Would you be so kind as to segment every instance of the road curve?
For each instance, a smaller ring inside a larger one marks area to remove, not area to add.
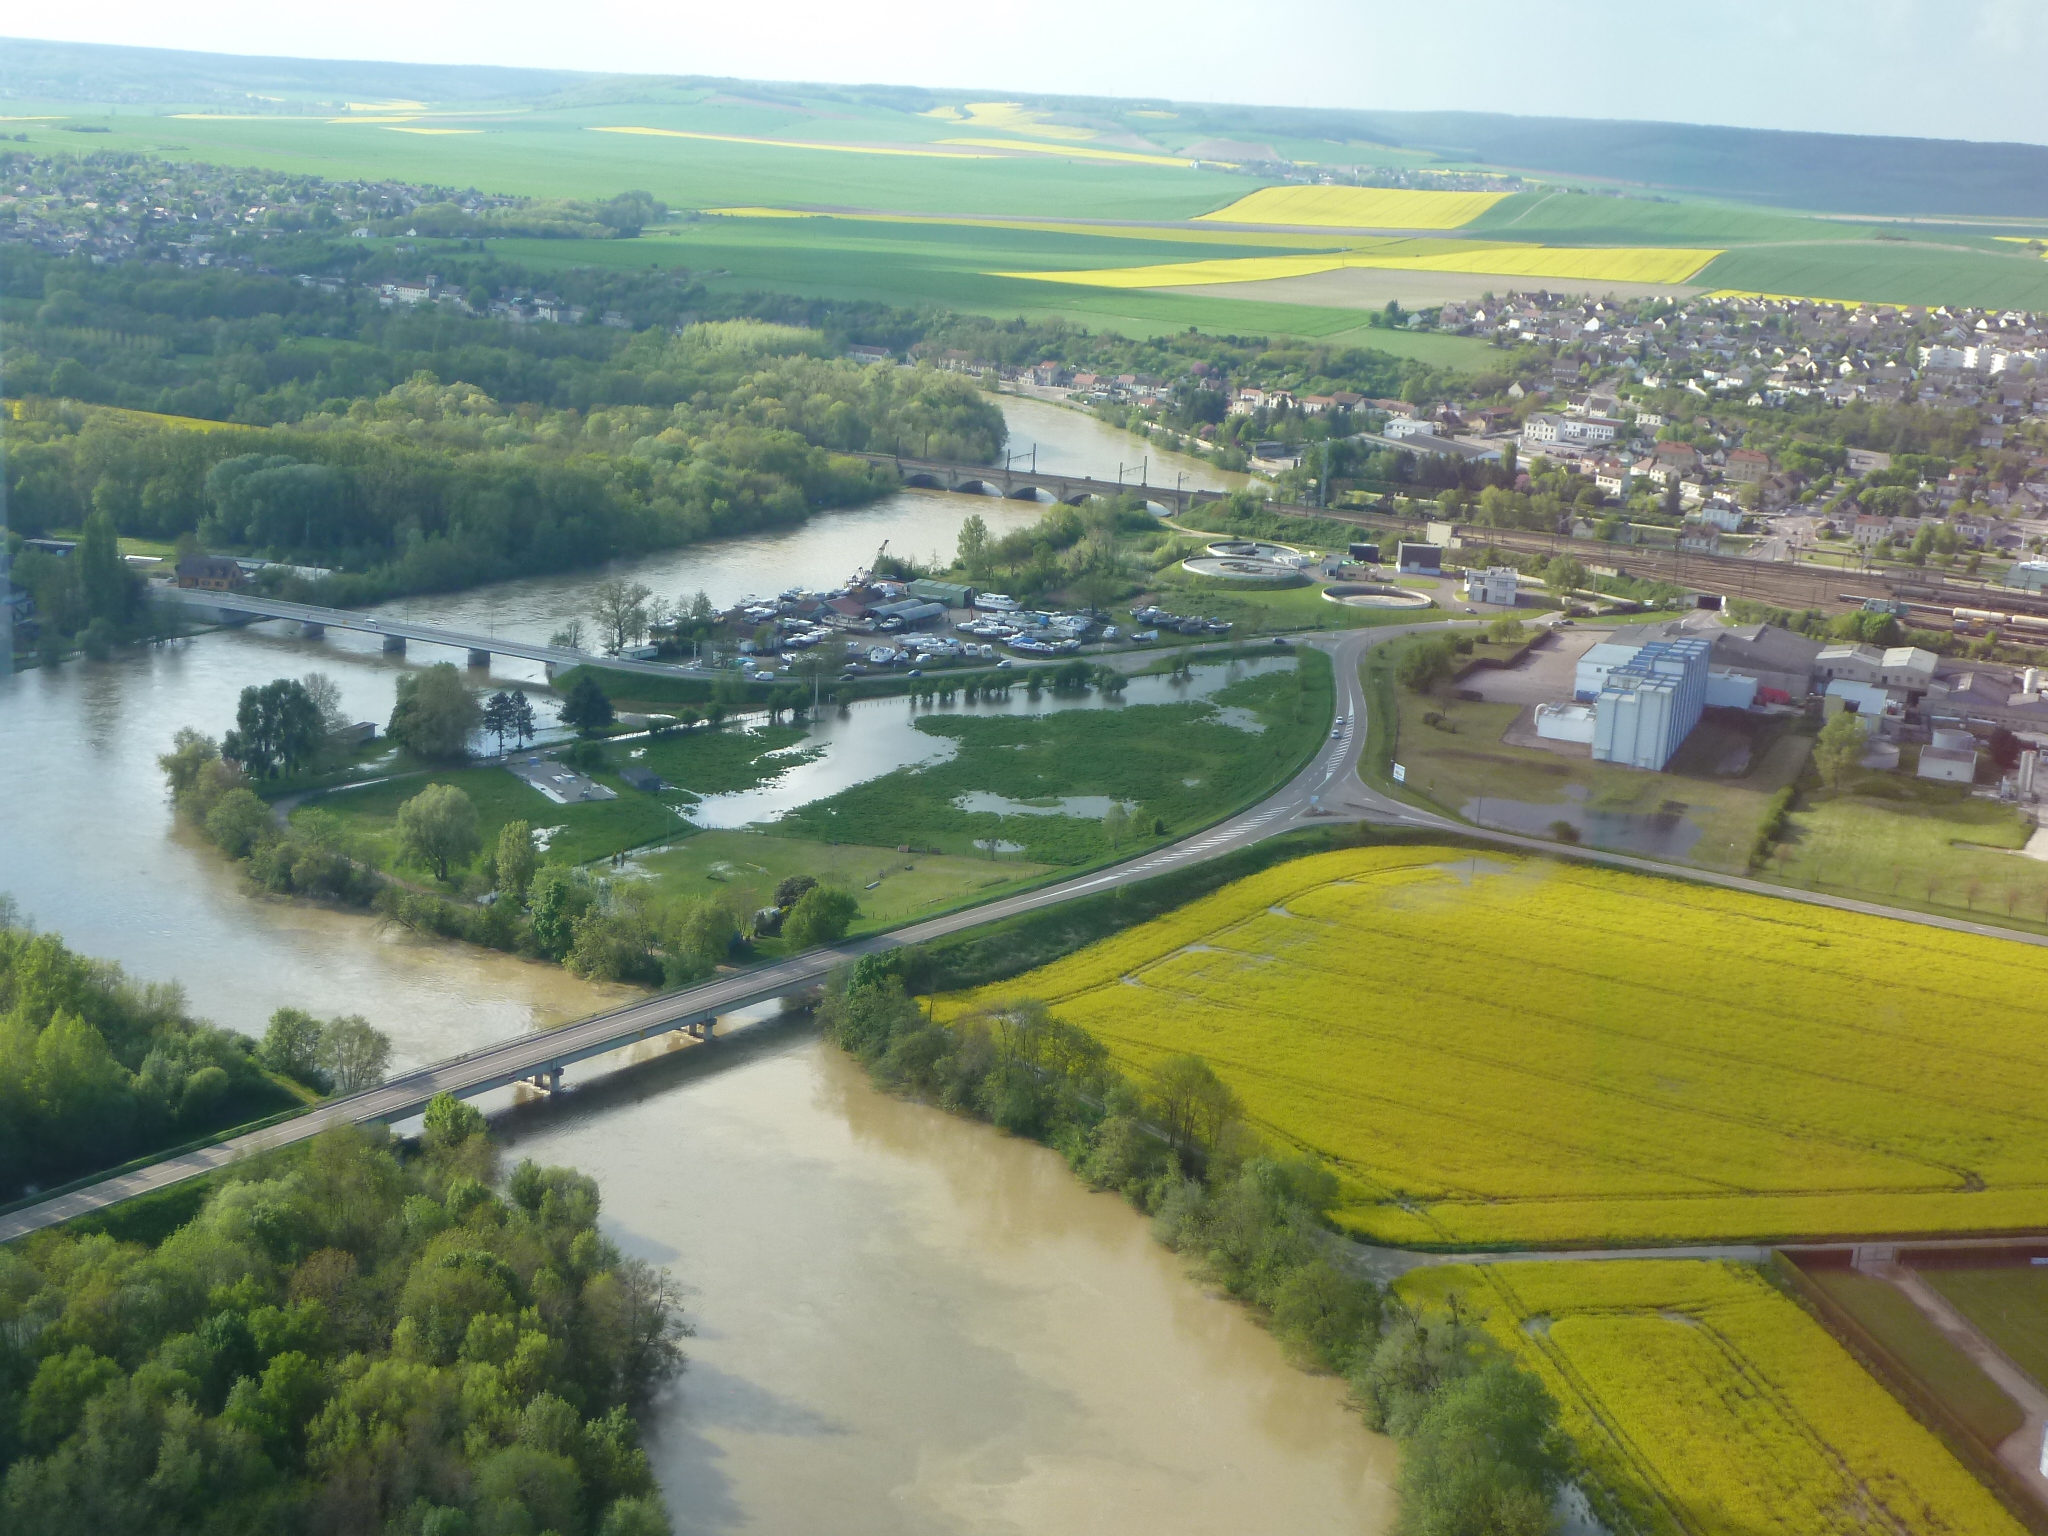
[[[1380,640],[1451,627],[1451,620],[1315,636],[1307,641],[1330,654],[1335,672],[1336,714],[1349,720],[1286,785],[1267,799],[1183,840],[1111,868],[648,999],[547,1032],[523,1036],[408,1072],[362,1093],[330,1101],[303,1116],[114,1176],[0,1216],[0,1243],[221,1168],[242,1156],[296,1143],[337,1124],[394,1121],[418,1112],[435,1093],[476,1094],[812,986],[854,958],[922,943],[1222,856],[1305,823],[1363,821],[1442,833],[1554,858],[1564,858],[2047,948],[2048,937],[1625,855],[1580,848],[1478,827],[1408,805],[1367,786],[1356,771],[1365,733],[1366,701],[1359,673],[1364,652]]]
[[[242,1156],[296,1143],[337,1124],[395,1121],[417,1112],[442,1090],[461,1096],[479,1093],[814,985],[852,958],[909,946],[1144,879],[1234,851],[1296,824],[1312,810],[1323,820],[1321,800],[1338,785],[1360,785],[1355,772],[1365,703],[1357,675],[1363,651],[1376,639],[1442,625],[1347,632],[1310,641],[1333,655],[1339,714],[1349,716],[1350,726],[1324,742],[1307,766],[1270,798],[1179,842],[1112,868],[654,997],[553,1030],[520,1037],[402,1074],[370,1090],[330,1101],[303,1116],[138,1168],[0,1216],[0,1243],[218,1169]],[[1406,818],[1412,812],[1368,794],[1383,819]],[[1328,819],[1357,819],[1365,808],[1332,809]]]

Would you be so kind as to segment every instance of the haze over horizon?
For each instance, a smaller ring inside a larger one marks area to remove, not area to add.
[[[536,0],[504,0],[484,27],[464,12],[363,0],[343,38],[326,13],[227,0],[194,13],[113,0],[87,11],[16,16],[8,24],[16,37],[261,56],[698,75],[798,81],[1396,111],[1488,111],[1537,116],[1652,120],[1751,128],[2048,143],[2048,99],[2022,85],[2048,63],[2048,9],[2019,0],[1812,0],[1796,7],[1760,0],[1722,0],[1708,7],[1584,0],[1572,26],[1533,25],[1526,9],[1507,0],[1470,0],[1453,20],[1376,0],[1287,0],[1253,14],[1218,0],[1139,0],[1118,9],[1054,0],[1011,10],[999,25],[963,26],[958,8],[924,0],[865,7],[787,0],[766,12],[658,7],[641,0],[591,0],[572,27]],[[1959,69],[1992,82],[1986,89],[1954,89]]]

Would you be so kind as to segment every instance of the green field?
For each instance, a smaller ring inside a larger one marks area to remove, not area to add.
[[[484,849],[494,848],[499,829],[509,821],[526,820],[534,830],[553,829],[545,854],[551,862],[583,863],[650,842],[685,829],[680,813],[662,801],[628,788],[608,773],[595,776],[618,792],[618,799],[560,806],[501,767],[483,767],[440,771],[315,795],[292,813],[298,817],[315,808],[339,819],[347,833],[358,839],[364,856],[381,869],[404,873],[426,884],[432,875],[400,861],[397,831],[397,809],[432,783],[458,786],[475,804]]]
[[[900,853],[894,848],[850,844],[830,845],[745,831],[705,831],[635,857],[633,867],[650,875],[661,898],[698,900],[724,895],[743,913],[769,905],[778,882],[792,875],[807,875],[855,893],[861,906],[854,933],[871,931],[989,897],[1032,882],[1047,872],[1048,866],[1015,859]]]
[[[2039,929],[2048,926],[2048,863],[2017,855],[2032,829],[2011,807],[1971,798],[1965,787],[1923,781],[1895,772],[1861,774],[1846,792],[1811,791],[1790,818],[1788,835],[1764,871],[1791,884],[1868,897],[1885,903]]]
[[[1359,311],[1139,290],[1114,290],[997,276],[998,270],[1064,270],[1187,259],[1189,251],[1254,256],[1268,249],[1254,244],[1221,247],[1007,228],[843,220],[717,217],[667,226],[630,241],[507,240],[490,242],[493,251],[538,268],[680,266],[703,277],[714,291],[782,291],[911,307],[927,302],[1003,318],[1060,319],[1092,329],[1111,328],[1136,337],[1177,333],[1193,326],[1215,334],[1288,334],[1367,347],[1444,366],[1473,368],[1482,365],[1491,349],[1475,338],[1368,328]]]
[[[680,210],[762,206],[1152,222],[1187,220],[1230,205],[1264,181],[1210,169],[1085,157],[1116,147],[1051,139],[1025,125],[944,120],[871,103],[780,104],[721,95],[709,88],[661,89],[633,101],[334,121],[320,116],[192,116],[57,103],[20,106],[66,119],[15,123],[32,150],[138,152],[350,179],[390,179],[546,198],[593,198],[641,188]],[[996,270],[1082,270],[1192,259],[1187,242],[805,220],[716,220],[671,227],[635,242],[505,242],[506,253],[541,263],[659,261],[730,274],[718,283],[1068,321],[1144,335],[1186,329],[1362,341],[1445,365],[1476,365],[1481,349],[1461,339],[1364,334],[1355,311],[1164,293],[1120,292],[991,277]],[[2048,263],[1995,249],[1985,230],[1865,223],[1710,200],[1599,196],[1539,187],[1501,201],[1460,232],[1463,236],[1564,245],[1686,246],[1729,249],[1697,279],[1708,287],[1885,302],[2048,308]],[[1132,119],[1167,154],[1205,134]],[[1440,162],[1406,152],[1356,145],[1343,151],[1380,164]],[[1336,145],[1290,139],[1274,147],[1311,163],[1326,160]],[[1012,152],[940,141],[993,138]],[[1237,254],[1236,246],[1201,246],[1204,257]],[[67,129],[105,127],[87,138]]]
[[[2024,1424],[2024,1412],[1982,1370],[1926,1318],[1901,1291],[1881,1278],[1848,1269],[1815,1269],[1805,1272],[1807,1278],[1882,1343],[1925,1389],[1949,1406],[1984,1445],[1993,1448]]]
[[[1084,864],[1183,835],[1279,787],[1323,739],[1331,717],[1331,672],[1326,656],[1303,647],[1296,668],[1246,677],[1204,698],[1181,703],[1071,709],[1039,716],[926,716],[918,729],[956,741],[956,754],[947,761],[896,771],[799,808],[773,825],[782,835],[883,846],[907,844],[971,857],[988,840],[1019,845],[1023,859],[1048,864]],[[1117,849],[1108,842],[1099,814],[1044,814],[1070,796],[1106,797],[1133,806],[1131,832]],[[955,800],[976,792],[997,795],[1020,805],[1004,812],[961,809]],[[1219,717],[1218,708],[1247,711],[1262,729],[1245,730]],[[1152,832],[1154,817],[1165,824],[1163,833]]]
[[[2048,1385],[2048,1271],[2031,1267],[2002,1267],[1982,1269],[1931,1268],[1919,1271],[1920,1276],[1972,1322],[2037,1383]]]
[[[917,158],[591,131],[623,124],[696,132],[908,144],[962,133],[962,128],[882,110],[846,123],[788,111],[637,103],[448,118],[444,125],[468,131],[437,136],[402,130],[443,124],[441,118],[398,126],[303,117],[196,118],[107,113],[100,107],[73,107],[73,122],[107,126],[111,132],[83,138],[54,123],[16,123],[35,150],[156,152],[175,158],[345,178],[387,178],[549,198],[600,198],[638,187],[678,208],[799,204],[916,212],[1088,216],[1141,220],[1181,220],[1227,205],[1259,183],[1218,171],[1043,157]]]
[[[2030,254],[2003,255],[1946,244],[1865,241],[1821,244],[1798,243],[1730,251],[1707,266],[1694,280],[1710,288],[1915,305],[1943,304],[2032,309],[2048,308],[2048,263]]]

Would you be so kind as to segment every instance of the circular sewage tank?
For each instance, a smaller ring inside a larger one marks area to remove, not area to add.
[[[1304,584],[1308,579],[1296,565],[1254,556],[1235,555],[1231,556],[1197,556],[1182,560],[1182,568],[1192,574],[1238,581],[1253,581],[1294,585]]]
[[[1434,606],[1433,600],[1426,594],[1384,584],[1361,582],[1337,582],[1326,587],[1322,594],[1325,600],[1354,607],[1423,609]]]

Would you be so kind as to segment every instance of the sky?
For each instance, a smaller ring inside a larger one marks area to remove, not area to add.
[[[1389,110],[1466,109],[1554,116],[1668,120],[1756,127],[2048,143],[2048,94],[2037,87],[2048,61],[2048,4],[2034,0],[1584,0],[1565,7],[1491,0],[1422,5],[1413,0],[952,0],[579,0],[496,0],[488,7],[352,0],[346,6],[300,6],[248,0],[165,6],[158,0],[98,0],[91,6],[24,7],[0,24],[9,35],[243,54],[533,66],[617,72],[733,75],[752,79],[863,83]]]

